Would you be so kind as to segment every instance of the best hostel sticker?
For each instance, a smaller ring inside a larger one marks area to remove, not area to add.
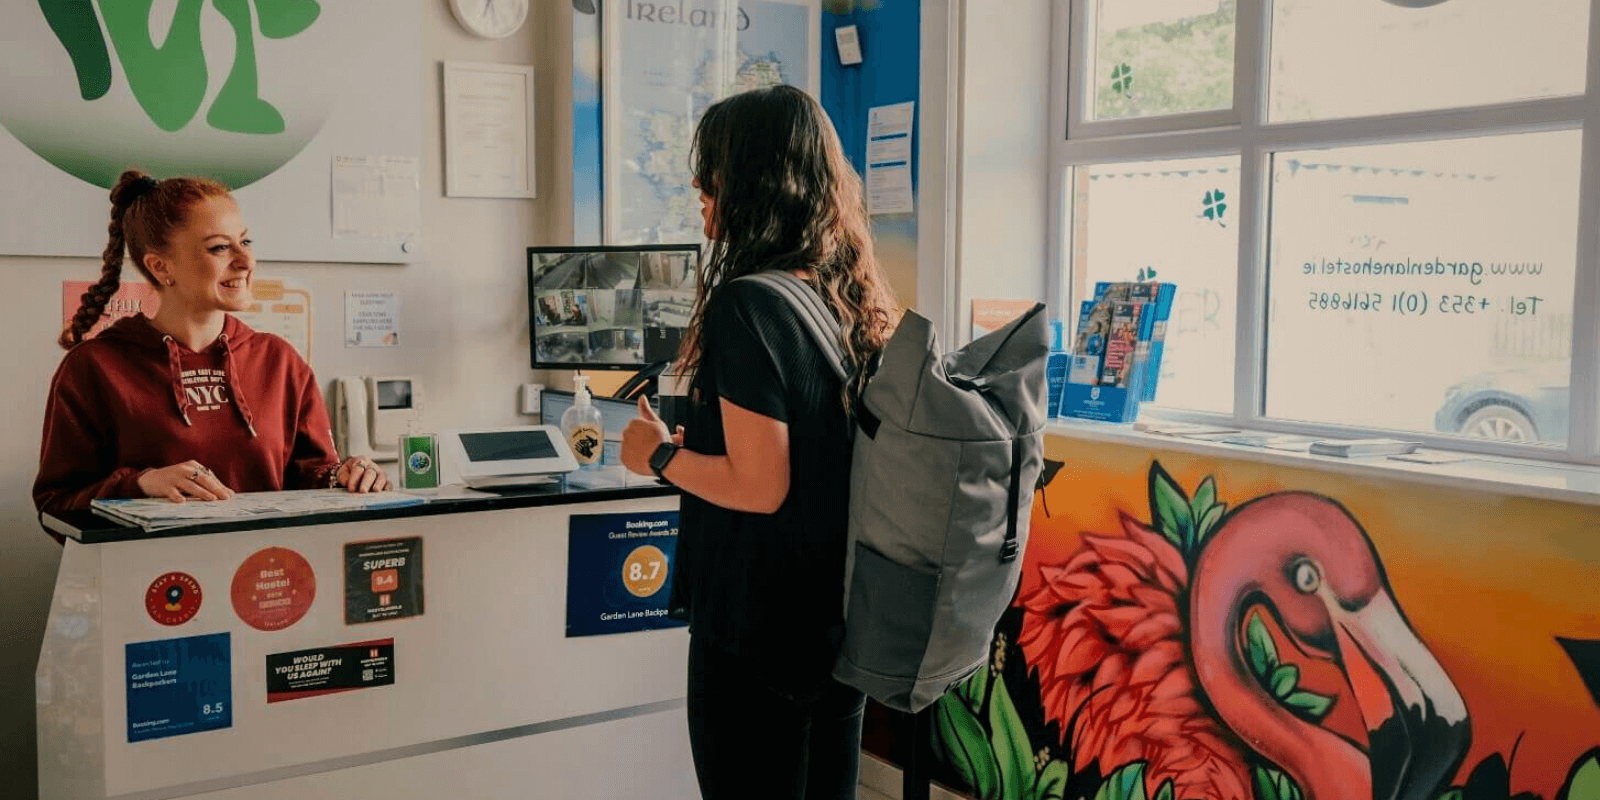
[[[273,703],[393,684],[395,680],[393,665],[394,643],[392,637],[379,640],[309,649],[268,655],[266,659],[267,703]]]
[[[127,739],[130,743],[232,727],[231,634],[224,632],[207,635],[125,644],[125,663]]]
[[[174,571],[161,575],[150,584],[145,595],[145,607],[150,617],[158,623],[167,626],[178,626],[190,620],[197,614],[202,602],[202,591],[199,582],[192,576],[186,573]]]
[[[344,545],[345,575],[345,624],[355,624],[416,616],[424,613],[423,544],[419,536],[398,539],[351,543]]]
[[[316,586],[315,575],[309,562],[297,552],[281,547],[268,547],[253,554],[244,561],[235,573],[231,587],[232,604],[239,618],[252,627],[264,631],[274,631],[286,628],[299,621],[309,610],[315,596]]]

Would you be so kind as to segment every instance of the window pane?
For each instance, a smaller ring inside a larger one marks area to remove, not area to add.
[[[1091,82],[1090,118],[1099,120],[1147,117],[1232,108],[1236,0],[1100,0],[1093,18],[1095,38],[1094,78]]]
[[[1446,0],[1422,8],[1423,0],[1273,0],[1269,117],[1274,122],[1413,112],[1578,94],[1584,92],[1589,0],[1540,0],[1536,3],[1501,0]]]
[[[1566,439],[1581,136],[1577,130],[1286,153],[1273,156],[1266,405],[1268,416],[1411,431],[1429,431],[1560,444]]]
[[[1092,299],[1095,282],[1147,280],[1174,283],[1178,289],[1168,324],[1155,403],[1168,407],[1231,413],[1233,397],[1235,306],[1238,241],[1234,200],[1238,194],[1240,157],[1229,156],[1203,159],[1091,165],[1075,168],[1072,177],[1071,284],[1075,300]],[[1068,317],[1075,321],[1077,308]]]

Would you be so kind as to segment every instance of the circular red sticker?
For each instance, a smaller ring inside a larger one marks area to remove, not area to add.
[[[286,628],[298,621],[308,612],[315,596],[315,575],[309,562],[300,554],[282,547],[269,547],[255,553],[246,559],[236,572],[231,585],[231,600],[236,613],[242,621],[259,630],[274,631]]]
[[[151,618],[162,625],[175,626],[185,623],[196,615],[202,603],[202,591],[199,582],[189,574],[181,572],[168,572],[155,579],[147,590],[145,598],[146,611]]]

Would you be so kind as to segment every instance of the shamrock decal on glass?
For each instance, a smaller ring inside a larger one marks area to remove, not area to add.
[[[1226,194],[1220,189],[1207,192],[1204,198],[1202,215],[1205,219],[1216,222],[1224,227],[1226,226],[1224,218],[1227,209]]]
[[[1132,68],[1126,63],[1119,63],[1113,70],[1111,88],[1114,93],[1131,98],[1131,86],[1133,82]]]

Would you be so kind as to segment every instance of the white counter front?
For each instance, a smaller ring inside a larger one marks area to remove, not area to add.
[[[597,492],[539,504],[460,504],[451,511],[86,544],[67,541],[37,672],[40,797],[52,800],[92,798],[388,798],[696,798],[682,702],[688,637],[684,628],[566,638],[568,520],[572,515],[675,511],[677,497],[634,493],[615,500]],[[129,644],[225,634],[229,726],[136,742],[128,724],[130,682],[163,680],[163,670],[128,665]],[[426,601],[419,616],[350,624],[344,607],[346,544],[421,536]],[[267,702],[268,656],[392,639],[393,684]],[[235,575],[252,555],[272,546],[298,553],[314,571],[314,598],[303,617],[280,630],[260,630],[243,621],[233,602]],[[191,619],[169,627],[146,605],[154,580],[177,572],[199,583],[200,605]]]

